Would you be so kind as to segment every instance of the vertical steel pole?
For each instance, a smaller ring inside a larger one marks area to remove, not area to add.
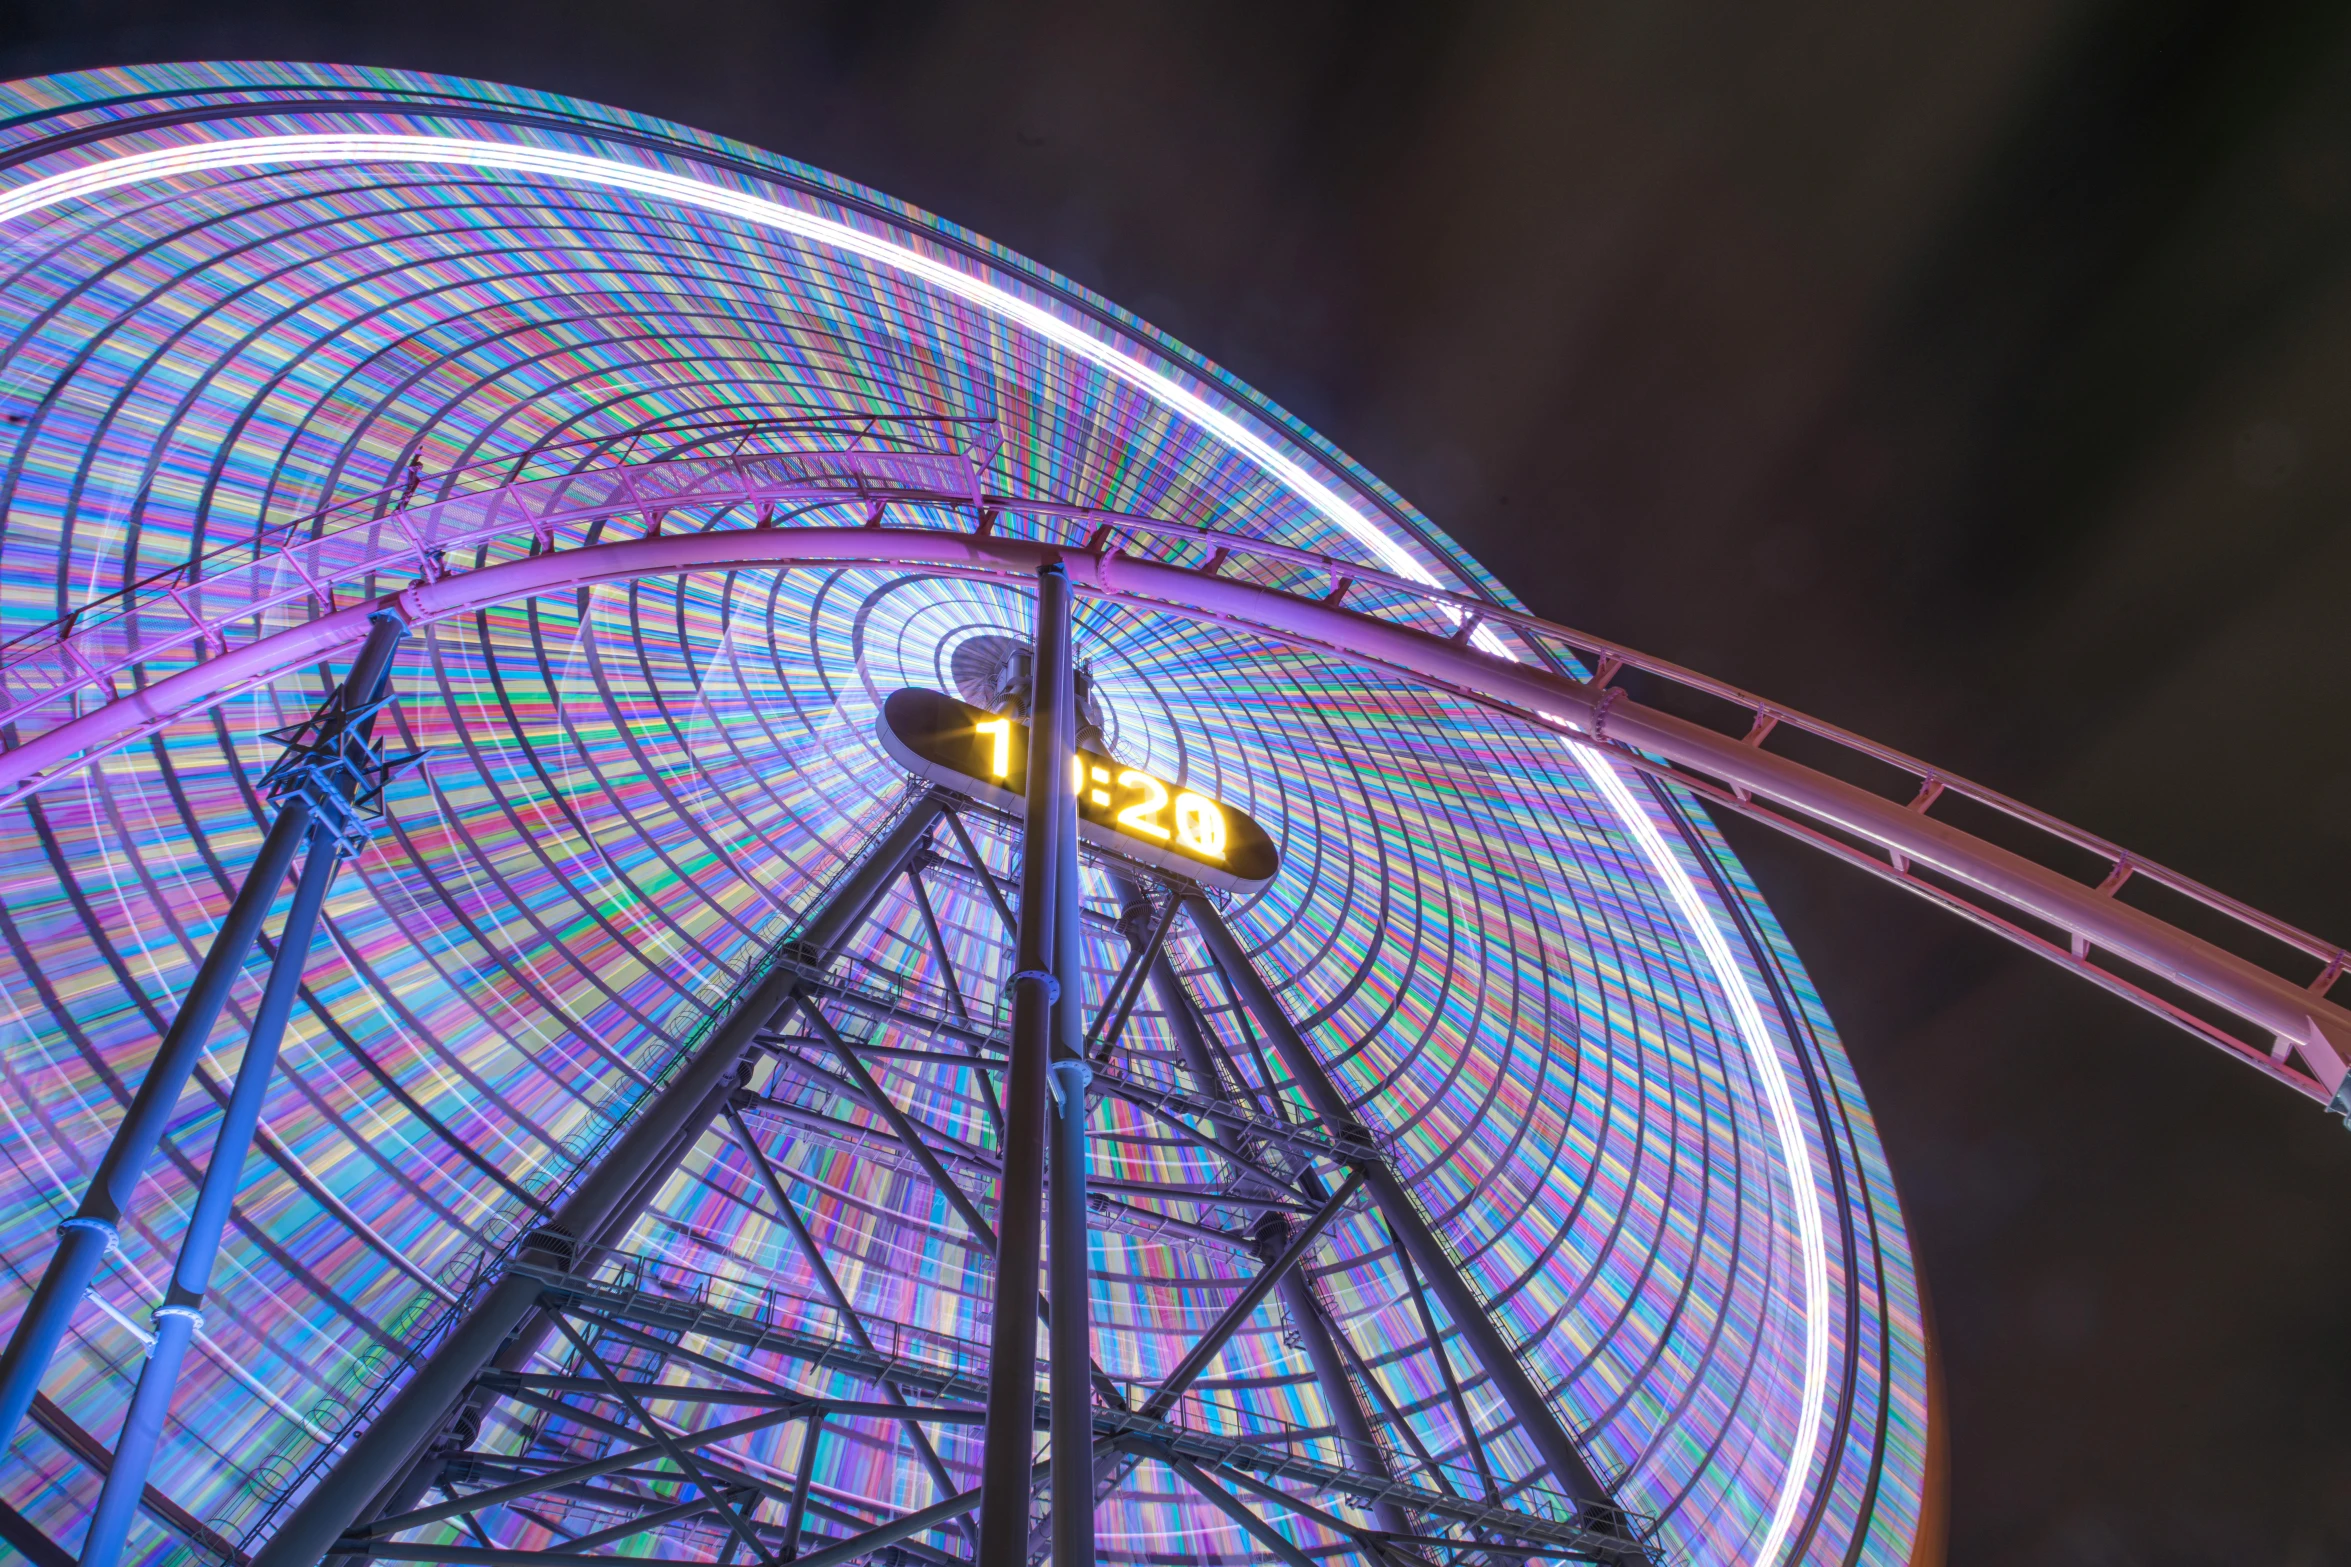
[[[1607,1492],[1466,1281],[1408,1193],[1384,1159],[1362,1159],[1367,1187],[1394,1232],[1471,1346],[1563,1492],[1585,1506],[1613,1507]],[[1205,895],[1186,897],[1186,912],[1239,998],[1252,1013],[1317,1114],[1334,1131],[1361,1132],[1359,1120]]]
[[[1096,1492],[1091,1408],[1093,1364],[1087,1190],[1088,1089],[1092,1078],[1085,1038],[1089,1017],[1082,986],[1081,889],[1074,789],[1058,849],[1053,966],[1061,989],[1054,1007],[1052,1156],[1049,1167],[1049,1376],[1052,1559],[1056,1567],[1092,1567],[1094,1560],[1093,1516]],[[1074,756],[1074,700],[1064,703],[1053,755],[1065,775]]]
[[[0,1448],[12,1440],[103,1257],[115,1243],[119,1225],[216,1023],[266,914],[312,824],[313,807],[299,798],[286,801],[260,848],[73,1216],[59,1225],[59,1243],[0,1357]],[[345,683],[346,690],[377,693],[406,626],[389,612],[378,615]]]
[[[528,1274],[509,1273],[486,1291],[256,1553],[251,1567],[315,1567],[356,1519],[376,1516],[376,1504],[409,1481],[425,1449],[441,1432],[482,1370],[525,1329],[539,1298],[541,1284]],[[580,1252],[611,1241],[613,1220],[629,1212],[662,1161],[693,1145],[686,1132],[716,1116],[725,1104],[724,1090],[756,1037],[799,998],[801,979],[793,967],[779,966],[761,981],[645,1106],[548,1223],[527,1238],[519,1259],[538,1268],[568,1269]],[[942,808],[933,794],[922,799],[861,862],[813,917],[801,943],[812,959],[824,959],[854,925],[837,913],[845,903],[868,909],[877,889],[902,872]]]
[[[133,1398],[82,1550],[81,1567],[115,1567],[140,1500],[161,1435],[185,1350],[198,1327],[223,1231],[242,1179],[255,1129],[314,938],[321,907],[341,859],[333,833],[322,825],[312,830],[303,868],[269,975],[165,1299],[153,1315],[154,1341],[140,1370]]]
[[[1004,1109],[1006,1124],[979,1531],[975,1567],[1026,1567],[1036,1392],[1036,1313],[1031,1307],[1040,1268],[1047,1081],[1055,1035],[1054,1003],[1062,987],[1053,970],[1062,837],[1074,814],[1074,790],[1062,737],[1069,732],[1070,592],[1066,568],[1056,559],[1039,570],[1019,918],[1013,991],[1013,1015]]]

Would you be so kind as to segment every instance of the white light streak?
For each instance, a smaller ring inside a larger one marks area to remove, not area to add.
[[[1803,1401],[1786,1475],[1763,1543],[1753,1559],[1758,1567],[1774,1567],[1795,1518],[1816,1451],[1826,1395],[1829,1350],[1827,1265],[1823,1223],[1810,1148],[1782,1059],[1726,937],[1684,867],[1615,767],[1597,752],[1578,751],[1577,760],[1623,822],[1654,867],[1715,972],[1757,1075],[1762,1081],[1775,1124],[1798,1226],[1804,1293],[1805,1343]]]

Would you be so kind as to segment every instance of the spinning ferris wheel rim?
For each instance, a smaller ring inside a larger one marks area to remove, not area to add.
[[[229,140],[131,155],[38,179],[0,197],[0,221],[45,211],[144,179],[237,167],[239,159],[276,158],[295,164],[343,161],[358,155],[399,163],[451,162],[524,174],[625,185],[638,193],[745,216],[777,209],[790,230],[908,270],[950,293],[992,288],[1003,309],[1062,347],[1160,397],[1260,466],[1399,574],[1436,585],[1436,574],[1413,549],[1431,550],[1429,559],[1478,583],[1474,566],[1424,537],[1402,540],[1389,531],[1396,517],[1375,518],[1343,496],[1336,482],[1308,471],[1305,460],[1329,461],[1327,451],[1308,459],[1280,450],[1277,441],[1297,438],[1294,429],[1269,438],[1202,392],[1143,362],[1142,353],[1165,356],[1165,345],[1109,340],[1014,292],[908,246],[889,243],[851,224],[624,161],[458,138],[327,135]],[[1807,1493],[1826,1389],[1826,1337],[1822,1290],[1812,1284],[1823,1264],[1819,1214],[1814,1209],[1806,1237],[1807,1311],[1804,1414],[1757,1559],[1775,1558]],[[1713,920],[1694,891],[1677,894],[1694,936],[1716,960],[1724,992],[1734,1009],[1755,1004]],[[1636,837],[1648,826],[1644,847],[1667,884],[1688,878],[1640,807],[1623,794],[1617,807]],[[1746,1044],[1778,1066],[1776,1050],[1759,1021],[1750,1032],[1741,1019]],[[1809,1167],[1815,1157],[1797,1127],[1793,1163]],[[1800,1210],[1811,1205],[1813,1182],[1796,1181]],[[1491,630],[1472,628],[1486,652],[1496,648]],[[904,225],[909,215],[898,212],[881,221]],[[1782,1141],[1793,1122],[1781,1119]],[[1789,1093],[1782,1075],[1778,1098]]]
[[[43,177],[0,194],[0,226],[123,186],[195,172],[351,161],[476,167],[602,184],[742,219],[883,264],[1000,313],[1170,405],[1252,460],[1374,551],[1393,569],[1435,585],[1436,578],[1388,531],[1231,413],[1105,340],[999,284],[847,223],[764,198],[730,192],[703,180],[675,176],[625,161],[458,137],[294,134],[233,139],[127,155]]]

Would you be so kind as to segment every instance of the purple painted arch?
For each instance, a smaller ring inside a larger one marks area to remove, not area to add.
[[[1020,583],[1048,557],[1067,560],[1077,591],[1092,598],[1219,624],[1294,649],[1403,676],[1556,730],[1564,740],[1684,786],[1830,847],[1820,831],[1838,833],[1940,874],[1987,904],[2054,926],[2071,942],[2099,948],[2286,1043],[2276,1055],[2212,1029],[2158,992],[2111,973],[2086,972],[2315,1099],[2328,1100],[2345,1082],[2351,1013],[2288,978],[2001,846],[1834,777],[1584,681],[1471,645],[1468,624],[1446,637],[1325,602],[1205,571],[1031,540],[933,530],[866,527],[726,530],[638,538],[553,551],[416,584],[378,601],[350,606],[221,653],[0,752],[0,805],[33,791],[145,734],[355,648],[380,608],[419,626],[521,599],[643,578],[815,566],[911,568]],[[2059,948],[2005,919],[1996,927],[2053,957]],[[1925,895],[1949,892],[1903,874],[1904,884]],[[2283,1065],[2286,1052],[2300,1054],[2303,1072]]]

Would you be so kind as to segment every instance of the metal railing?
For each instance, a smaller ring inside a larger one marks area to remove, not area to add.
[[[801,1296],[647,1259],[617,1259],[587,1278],[526,1266],[516,1271],[541,1281],[554,1301],[646,1327],[688,1332],[757,1352],[765,1349],[816,1369],[836,1368],[863,1378],[881,1378],[929,1397],[976,1404],[985,1396],[986,1362],[952,1336],[869,1315],[862,1318],[876,1348],[873,1354],[809,1325],[832,1318],[829,1307]],[[1597,1532],[1572,1497],[1539,1487],[1524,1487],[1507,1506],[1471,1500],[1469,1475],[1448,1471],[1443,1481],[1422,1464],[1396,1453],[1390,1476],[1372,1475],[1319,1455],[1335,1439],[1326,1431],[1297,1426],[1269,1413],[1189,1393],[1166,1420],[1097,1403],[1092,1412],[1097,1434],[1166,1449],[1201,1464],[1290,1479],[1355,1498],[1390,1500],[1454,1524],[1567,1545],[1604,1547],[1619,1559],[1663,1560],[1650,1540],[1657,1520],[1618,1510],[1621,1531]]]
[[[302,1443],[288,1442],[252,1470],[247,1487],[260,1503],[260,1511],[243,1527],[238,1546],[250,1554],[279,1512],[340,1448],[343,1435],[369,1420],[413,1368],[504,1273],[518,1255],[539,1215],[526,1216],[512,1200],[485,1225],[481,1238],[445,1263],[440,1271],[453,1296],[435,1313],[428,1312],[434,1297],[422,1294],[399,1318],[415,1336],[395,1330],[386,1335],[400,1346],[396,1354],[378,1346],[356,1385],[347,1415],[332,1429],[333,1442],[307,1444],[311,1451],[298,1457]],[[679,1036],[650,1080],[633,1090],[613,1094],[592,1109],[589,1123],[597,1129],[576,1145],[567,1138],[568,1167],[554,1171],[533,1193],[545,1212],[554,1209],[628,1126],[638,1108],[690,1060],[711,1031],[721,1025],[738,999],[750,995],[782,956],[789,940],[771,944],[761,958],[732,980],[684,1035]]]
[[[138,662],[181,654],[203,657],[225,648],[237,625],[292,603],[332,609],[337,588],[394,572],[429,581],[447,573],[450,551],[519,534],[539,550],[556,547],[560,536],[621,516],[657,533],[672,512],[706,513],[765,502],[857,503],[875,495],[946,494],[969,505],[981,495],[981,464],[994,447],[987,422],[906,416],[827,416],[681,425],[545,446],[448,470],[424,482],[405,480],[245,533],[150,574],[0,643],[0,724],[23,722]],[[961,445],[939,445],[940,436],[973,438]]]

